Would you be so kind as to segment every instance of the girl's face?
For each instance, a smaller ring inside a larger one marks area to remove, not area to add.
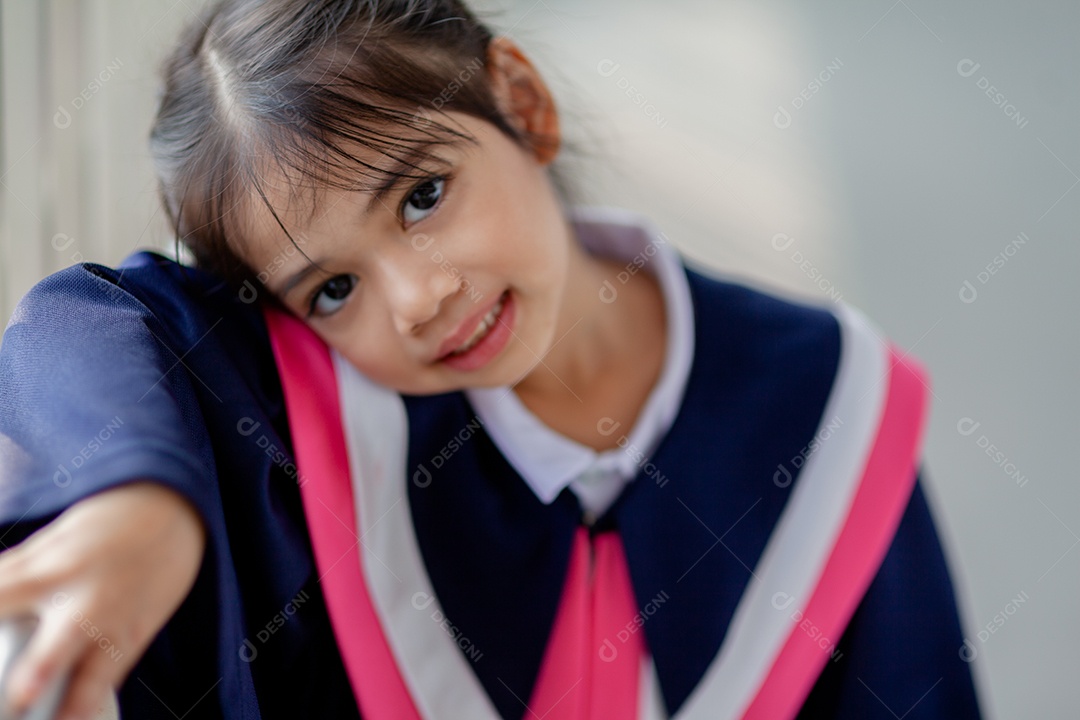
[[[321,190],[312,213],[304,203],[291,203],[283,179],[267,188],[267,199],[315,268],[290,244],[265,206],[255,201],[242,251],[245,261],[283,302],[329,344],[375,382],[409,394],[432,394],[465,388],[512,384],[527,376],[551,348],[570,311],[566,305],[572,234],[540,157],[517,144],[489,123],[460,113],[448,113],[476,142],[430,148],[441,162],[423,164],[428,179],[406,179],[383,196],[332,189]],[[378,163],[385,167],[389,159],[379,155]]]

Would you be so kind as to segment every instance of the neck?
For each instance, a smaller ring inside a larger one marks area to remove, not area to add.
[[[566,290],[552,347],[527,375],[514,386],[520,398],[544,398],[547,403],[562,401],[578,402],[596,382],[610,373],[633,352],[636,338],[635,317],[641,309],[639,304],[641,296],[618,283],[616,276],[624,266],[619,262],[590,255],[577,240],[570,242]],[[606,281],[619,288],[620,294],[615,302],[602,302],[600,292]]]
[[[619,437],[612,430],[621,427],[630,432],[660,375],[666,351],[665,305],[658,281],[647,271],[618,278],[624,264],[589,255],[577,241],[570,241],[567,278],[555,333],[549,351],[513,389],[522,403],[548,427],[577,442],[601,452],[617,446]]]

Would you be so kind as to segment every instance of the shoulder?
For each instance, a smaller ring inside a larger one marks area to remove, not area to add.
[[[684,263],[696,315],[702,319],[699,325],[708,325],[711,330],[733,334],[738,333],[742,341],[759,340],[763,350],[776,349],[779,342],[785,345],[811,343],[823,345],[834,344],[839,341],[841,305],[837,304],[831,307],[783,296],[777,292],[736,279],[721,278],[713,271],[691,263]]]
[[[43,374],[42,357],[53,374],[88,392],[87,403],[105,387],[122,395],[125,385],[146,381],[142,388],[170,386],[176,395],[182,387],[191,389],[189,400],[204,390],[215,405],[226,393],[246,387],[254,389],[263,402],[275,408],[278,402],[277,376],[265,323],[257,295],[246,298],[213,275],[184,266],[155,253],[138,252],[116,267],[87,263],[71,266],[41,280],[24,296],[12,314],[0,344],[0,378],[16,378],[26,393],[51,381]],[[149,403],[136,395],[132,402],[142,407]],[[66,404],[61,397],[56,406]]]
[[[857,428],[858,439],[851,442],[861,453],[878,441],[894,442],[916,455],[929,407],[929,376],[921,363],[891,342],[878,327],[857,308],[842,302],[816,304],[785,297],[738,282],[716,278],[703,271],[686,267],[695,314],[694,386],[709,396],[742,397],[746,412],[775,428],[804,413],[802,432],[815,439],[832,436],[836,427]]]
[[[59,310],[69,311],[74,308],[83,308],[90,312],[96,306],[105,306],[120,310],[129,310],[138,305],[149,311],[183,303],[192,304],[191,298],[206,294],[213,284],[205,273],[181,265],[154,252],[140,251],[126,258],[122,264],[116,267],[87,262],[76,264],[53,273],[38,281],[21,299],[12,315],[11,324],[17,323],[42,313],[54,314]]]
[[[266,335],[255,288],[236,290],[212,274],[181,264],[155,252],[140,250],[115,267],[94,263],[80,263],[51,274],[34,285],[19,302],[11,315],[5,335],[15,335],[44,328],[54,335],[73,333],[88,340],[153,334],[163,341],[171,338],[176,345],[195,341],[212,326],[220,324],[226,331]]]
[[[886,362],[895,369],[916,373],[925,380],[926,370],[919,361],[900,349],[875,322],[856,307],[844,302],[817,302],[792,297],[742,280],[719,277],[714,271],[684,262],[694,309],[698,342],[716,346],[715,351],[750,362],[785,362],[799,365],[812,364],[817,360],[839,372],[842,365],[865,364],[876,358],[879,364]]]
[[[844,345],[840,313],[836,310],[789,299],[739,281],[719,278],[707,270],[685,265],[694,317],[694,373],[699,388],[733,383],[744,392],[752,393],[762,410],[770,409],[780,413],[788,413],[794,401],[821,409],[837,377]]]

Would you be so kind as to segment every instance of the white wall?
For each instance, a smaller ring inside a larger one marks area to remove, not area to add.
[[[1080,387],[1077,382],[1080,243],[1080,89],[1075,38],[1080,9],[1075,3],[933,3],[923,0],[812,4],[783,0],[648,3],[643,0],[490,0],[495,24],[515,37],[550,76],[576,135],[591,150],[578,181],[587,199],[638,208],[653,216],[682,250],[724,272],[827,303],[828,291],[866,310],[892,339],[925,362],[934,380],[935,399],[927,452],[928,484],[961,596],[967,633],[978,652],[975,665],[988,717],[1074,718],[1080,699],[1075,675],[1080,634],[1080,486],[1073,479]],[[170,241],[160,223],[145,149],[157,60],[195,0],[2,1],[3,131],[0,161],[0,308],[3,318],[34,279],[69,263],[72,254],[113,263],[136,246]],[[101,72],[110,77],[76,109],[71,105]],[[52,120],[60,105],[71,111],[71,126],[60,130]],[[979,446],[990,443],[1008,460],[1005,468]],[[53,248],[58,232],[75,240],[61,252]],[[973,303],[960,299],[966,281],[978,292]],[[984,630],[1000,612],[1006,620],[992,635]],[[990,84],[1006,99],[999,105],[984,92]]]
[[[160,57],[195,4],[189,0],[156,1],[124,0],[2,0],[0,7],[0,128],[0,313],[6,319],[18,298],[41,276],[84,258],[99,262],[117,262],[138,245],[169,246],[170,239],[158,210],[153,178],[148,159],[147,135],[155,101],[156,73]]]
[[[655,217],[680,248],[722,271],[824,302],[836,293],[867,312],[894,341],[927,364],[935,386],[926,457],[929,490],[961,597],[965,628],[975,650],[977,679],[988,718],[1073,718],[1080,707],[1077,654],[1080,643],[1080,493],[1073,452],[1078,433],[1080,266],[1080,85],[1076,80],[1080,5],[1062,2],[1027,4],[913,1],[799,3],[792,0],[690,1],[660,4],[623,0],[523,0],[503,5],[499,23],[563,79],[567,104],[591,115],[591,131],[605,143],[609,171],[590,189],[600,201],[636,207]]]

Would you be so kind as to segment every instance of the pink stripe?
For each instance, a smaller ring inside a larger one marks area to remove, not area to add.
[[[579,651],[583,638],[590,638],[588,603],[589,542],[587,530],[579,528],[574,538],[563,594],[529,706],[530,710],[540,716],[545,716],[558,706],[558,717],[579,718],[584,714],[584,694],[576,691],[587,680],[586,660]]]
[[[633,621],[638,613],[622,544],[616,533],[602,533],[594,538],[590,547],[589,532],[580,527],[574,538],[567,577],[553,629],[529,707],[533,717],[554,717],[567,720],[632,720],[637,717],[638,687],[641,665],[645,652],[643,635]]]
[[[795,623],[781,652],[743,717],[747,720],[789,718],[796,716],[830,656],[833,647],[824,650],[816,643],[821,637],[837,643],[875,575],[891,543],[914,486],[926,407],[926,373],[915,361],[905,358],[890,345],[890,376],[886,403],[871,452],[852,506],[800,622]],[[817,628],[819,635],[803,629],[804,622]]]
[[[584,650],[593,667],[593,679],[590,697],[590,719],[633,720],[638,717],[638,688],[643,658],[646,653],[643,630],[634,622],[639,614],[621,538],[614,531],[594,536],[594,632],[592,641]],[[619,653],[614,660],[608,661],[609,654],[601,656],[600,647],[611,647],[605,643],[613,644]]]
[[[362,715],[372,718],[420,718],[386,640],[362,575],[351,483],[334,367],[327,347],[306,325],[289,315],[267,308],[264,312],[282,384],[300,477],[305,478],[301,486],[301,494],[323,592],[341,655]]]

